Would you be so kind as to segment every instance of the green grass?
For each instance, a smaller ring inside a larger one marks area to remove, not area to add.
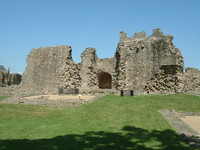
[[[0,96],[0,101],[4,100],[5,98],[9,98],[11,96],[4,95],[6,96]]]
[[[164,109],[172,109],[195,112],[200,111],[200,97],[181,94],[176,95],[153,95],[129,97],[121,97],[112,95],[108,95],[93,102],[80,107],[60,109],[55,108],[26,105],[6,104],[0,103],[0,150],[38,150],[75,150],[88,149],[101,150],[103,149],[108,150],[112,149],[119,150],[141,150],[145,149],[150,150],[158,149],[163,150],[193,150],[194,148],[189,147],[176,133],[157,111]],[[0,96],[0,101],[6,97]]]

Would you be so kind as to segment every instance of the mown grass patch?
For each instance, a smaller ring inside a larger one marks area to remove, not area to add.
[[[55,108],[26,105],[6,104],[0,103],[0,149],[15,149],[19,150],[32,149],[56,150],[65,149],[117,149],[122,150],[137,149],[182,149],[191,149],[175,132],[158,112],[159,110],[166,109],[173,109],[185,111],[200,111],[200,97],[183,94],[177,94],[175,95],[153,95],[129,97],[121,97],[113,95],[107,95],[91,103],[78,107],[61,109]]]

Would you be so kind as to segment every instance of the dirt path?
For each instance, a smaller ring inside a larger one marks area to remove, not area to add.
[[[102,95],[66,95],[39,95],[35,96],[19,97],[12,97],[7,99],[1,102],[3,103],[7,103],[24,104],[37,105],[44,106],[48,106],[60,108],[69,107],[74,107],[82,105],[93,101],[100,97],[104,96]]]
[[[75,100],[80,99],[85,100],[89,100],[95,97],[96,96],[82,95],[36,95],[38,96],[22,97],[25,99],[29,99],[38,98],[45,97],[49,99],[50,100],[55,100],[68,99]]]

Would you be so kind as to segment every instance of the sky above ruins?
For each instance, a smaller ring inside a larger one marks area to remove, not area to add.
[[[80,62],[81,60],[80,56],[86,47],[96,47],[98,58],[108,58],[113,57],[119,40],[119,35],[120,31],[125,31],[131,37],[135,32],[146,31],[149,37],[152,33],[152,29],[161,28],[161,31],[165,34],[170,34],[174,36],[173,44],[180,49],[184,58],[185,67],[194,67],[200,69],[200,0],[116,0],[0,0],[0,65],[4,65],[5,68],[10,68],[12,72],[16,72],[20,73],[24,72],[26,65],[26,59],[31,49],[41,47],[63,45],[68,45],[72,46],[72,54],[75,62]]]

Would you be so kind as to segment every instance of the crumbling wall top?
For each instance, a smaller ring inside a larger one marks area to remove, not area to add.
[[[153,29],[153,32],[151,36],[149,37],[161,37],[161,38],[165,36],[161,31],[159,28],[155,28],[157,29]]]
[[[5,66],[0,65],[0,72],[9,72],[3,67]]]
[[[155,28],[157,29],[153,29],[153,31],[152,35],[148,36],[146,36],[146,32],[144,31],[135,33],[132,37],[128,37],[127,35],[128,34],[122,31],[120,33],[120,43],[123,42],[129,42],[137,40],[152,39],[158,39],[162,38],[169,39],[170,41],[174,38],[173,37],[172,35],[164,35],[159,28]]]
[[[83,59],[87,57],[87,59],[90,58],[88,59],[93,59],[94,62],[97,58],[98,58],[96,54],[96,49],[91,47],[87,48],[83,51],[81,55],[82,60],[83,62]]]
[[[193,68],[189,67],[185,69],[185,72],[188,73],[200,73],[200,72],[197,68]]]
[[[146,32],[144,31],[140,32],[138,32],[134,34],[132,38],[141,39],[141,38],[145,38],[146,36]]]
[[[131,37],[130,38],[126,35],[128,34],[122,31],[120,33],[120,42],[131,41],[131,40],[142,39],[146,38],[146,32],[145,31],[136,33]]]
[[[91,47],[86,48],[82,53],[81,56],[86,56],[90,54],[95,54],[96,53],[96,49]]]

